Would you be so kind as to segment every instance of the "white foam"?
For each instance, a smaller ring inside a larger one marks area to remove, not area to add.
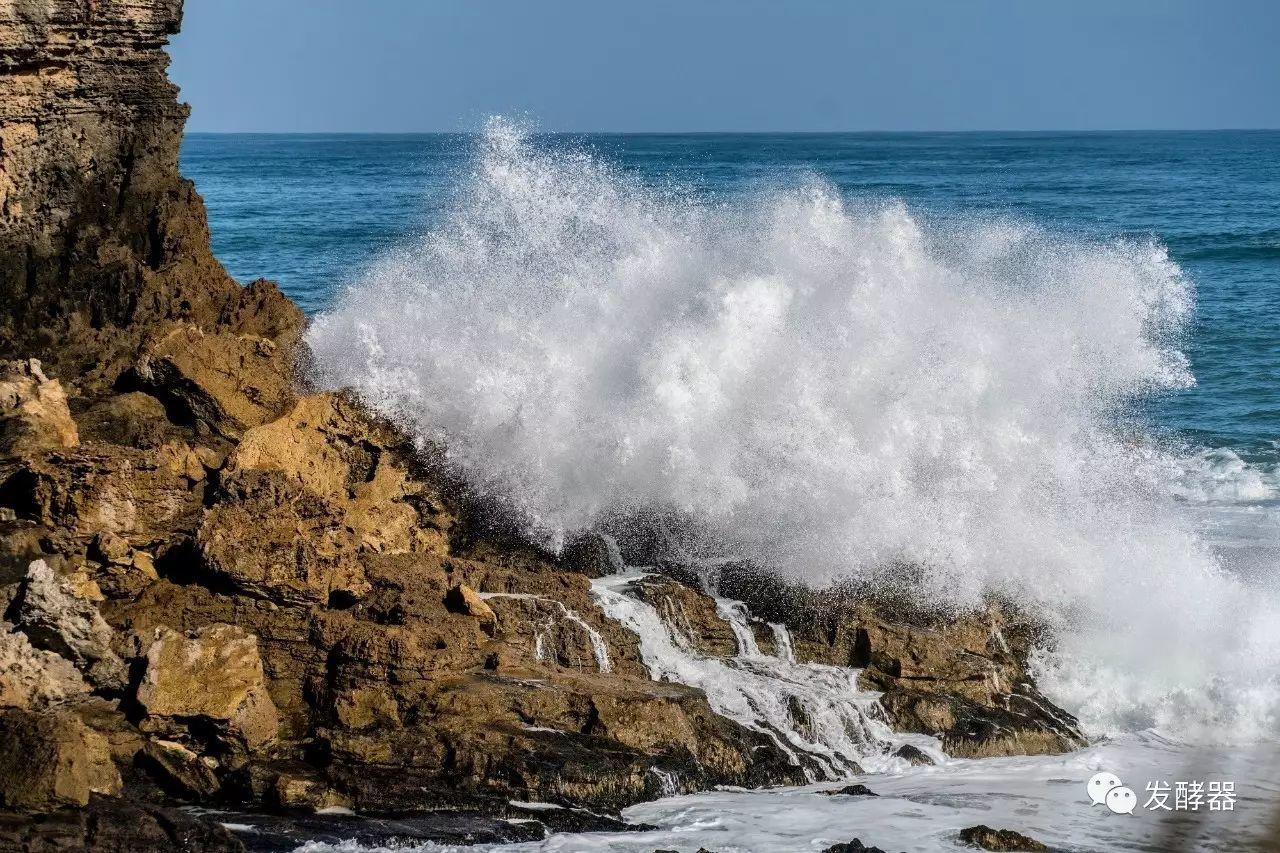
[[[733,627],[739,643],[739,653],[729,660],[701,655],[675,634],[655,607],[631,594],[630,585],[645,574],[641,571],[632,571],[592,581],[593,592],[602,609],[637,635],[642,657],[653,679],[680,683],[703,690],[714,711],[769,736],[799,764],[803,756],[820,771],[815,778],[842,779],[860,768],[870,771],[906,767],[904,760],[892,757],[890,751],[905,740],[891,731],[877,702],[879,694],[857,687],[859,670],[811,664],[797,664],[785,657],[766,656],[759,651],[741,603],[724,598],[717,601],[719,612]],[[927,750],[937,761],[947,760],[932,738],[913,737],[910,742]]]
[[[1192,381],[1178,343],[1193,304],[1191,287],[1160,244],[1150,241],[1083,242],[1004,222],[930,228],[902,205],[851,206],[820,182],[726,204],[645,186],[586,152],[546,148],[502,122],[495,122],[449,218],[423,241],[385,257],[308,332],[323,382],[350,386],[424,440],[443,440],[458,471],[525,514],[529,532],[553,544],[604,515],[662,509],[694,520],[714,554],[754,559],[818,585],[848,575],[904,582],[933,603],[965,608],[996,592],[1037,610],[1055,630],[1055,642],[1040,658],[1045,685],[1096,733],[1159,725],[1228,739],[1273,731],[1280,698],[1280,611],[1275,593],[1227,573],[1185,506],[1197,488],[1254,497],[1271,488],[1212,462],[1205,477],[1184,476],[1181,461],[1124,421],[1132,399]],[[895,567],[918,567],[905,580]]]

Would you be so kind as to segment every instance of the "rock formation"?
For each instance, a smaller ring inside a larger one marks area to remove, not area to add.
[[[771,737],[715,714],[699,690],[650,678],[636,637],[599,607],[589,580],[612,571],[617,556],[597,537],[580,537],[559,558],[514,541],[482,521],[479,505],[406,437],[344,393],[303,394],[293,379],[303,315],[267,281],[240,288],[211,256],[202,201],[176,168],[185,110],[165,76],[164,40],[179,26],[179,0],[19,0],[0,7],[0,483],[0,848],[235,851],[240,843],[219,827],[166,808],[174,801],[290,812],[340,807],[371,815],[431,811],[512,815],[512,800],[565,805],[564,815],[524,814],[522,820],[609,822],[602,814],[643,799],[713,786],[801,782],[804,774]],[[719,577],[720,589],[791,629],[797,659],[860,668],[900,727],[938,736],[955,755],[991,755],[1064,750],[1077,744],[1073,722],[1037,694],[1024,670],[1029,630],[1005,609],[944,622],[899,618],[865,600],[777,587],[764,574]],[[715,658],[737,654],[735,633],[688,571],[675,565],[635,587],[699,653]],[[759,648],[774,652],[774,636],[760,621]]]

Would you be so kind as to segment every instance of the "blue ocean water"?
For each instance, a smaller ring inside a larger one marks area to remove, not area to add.
[[[1276,465],[1280,435],[1280,131],[1223,132],[679,135],[618,135],[546,137],[543,143],[585,145],[650,181],[714,197],[727,197],[820,177],[852,200],[902,199],[916,215],[932,219],[1008,219],[1084,239],[1157,238],[1196,285],[1197,311],[1185,347],[1197,384],[1149,401],[1152,424],[1202,447],[1228,447],[1263,468]],[[273,278],[310,313],[322,310],[380,254],[432,228],[474,157],[474,137],[463,135],[188,135],[184,142],[181,167],[207,200],[215,253],[238,279]]]

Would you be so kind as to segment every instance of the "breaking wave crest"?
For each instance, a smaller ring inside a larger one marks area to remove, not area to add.
[[[1197,488],[1229,489],[1238,480],[1247,500],[1275,499],[1275,481],[1216,457],[1190,463],[1150,438],[1132,407],[1145,396],[1193,382],[1180,343],[1193,307],[1193,289],[1155,241],[1085,242],[1009,222],[929,225],[901,204],[850,204],[821,182],[723,202],[646,185],[585,150],[547,145],[495,120],[448,218],[418,243],[387,255],[313,325],[309,338],[323,382],[348,386],[425,441],[441,441],[459,472],[522,512],[531,535],[548,540],[621,514],[671,512],[694,522],[716,556],[746,557],[817,585],[845,578],[902,583],[935,607],[968,607],[995,593],[1035,609],[1056,631],[1040,662],[1044,685],[1097,733],[1157,725],[1189,735],[1252,737],[1273,730],[1280,669],[1280,612],[1274,595],[1226,570],[1183,506]],[[1219,477],[1194,480],[1197,466]]]

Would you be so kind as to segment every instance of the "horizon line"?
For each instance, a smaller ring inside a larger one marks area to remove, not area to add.
[[[718,135],[871,135],[910,134],[1090,134],[1113,133],[1121,134],[1142,133],[1243,133],[1280,132],[1280,126],[1274,127],[1137,128],[1095,128],[1081,129],[1059,128],[921,129],[803,130],[587,130],[532,130],[532,135],[567,135],[571,134],[628,136],[651,135],[713,136]],[[380,136],[430,135],[484,135],[482,130],[212,130],[188,129],[183,134],[228,135],[357,135]]]

